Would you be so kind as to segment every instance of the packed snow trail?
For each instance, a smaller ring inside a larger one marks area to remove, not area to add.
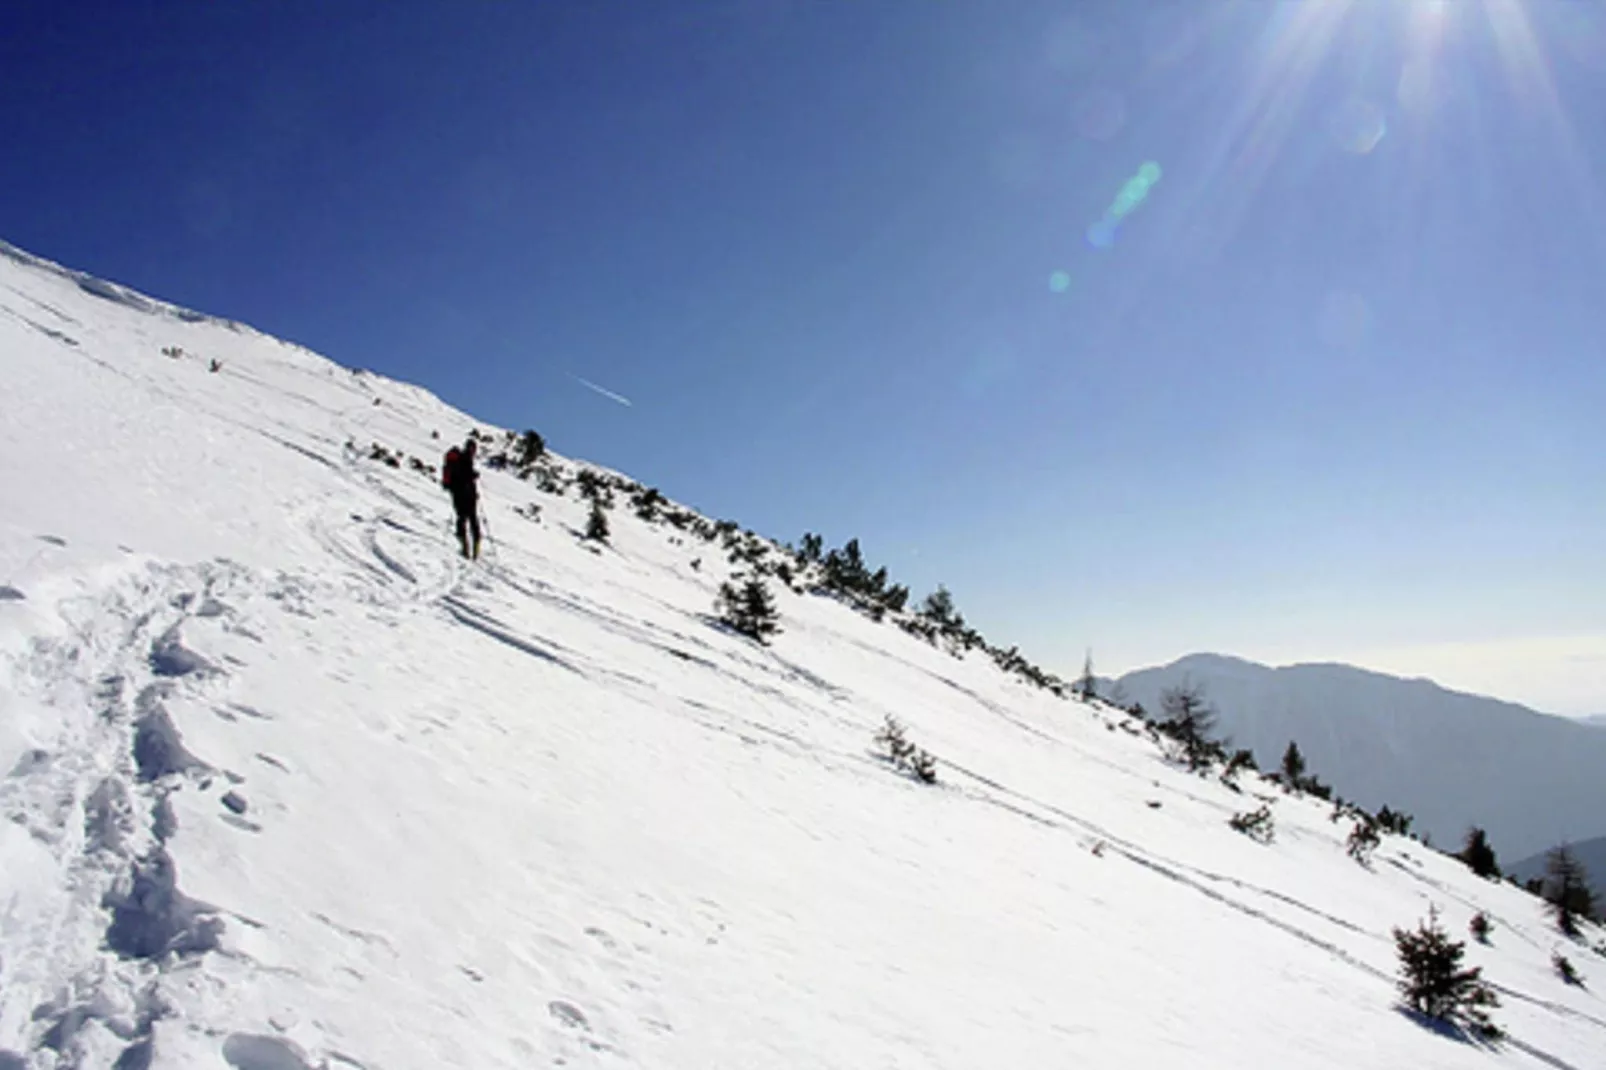
[[[784,632],[765,648],[717,626],[710,607],[730,568],[719,545],[615,507],[608,547],[582,540],[587,504],[492,470],[482,480],[492,539],[478,564],[456,557],[448,502],[426,467],[474,424],[419,390],[341,369],[306,351],[18,257],[0,259],[0,371],[29,401],[0,432],[0,756],[0,1067],[234,1067],[243,1070],[462,1066],[809,1067],[1185,1066],[1606,1068],[1606,1020],[1594,991],[1561,985],[1548,959],[1563,944],[1533,898],[1407,840],[1387,838],[1370,870],[1350,861],[1326,808],[1245,776],[1242,793],[1170,765],[1142,727],[1115,710],[1054,699],[974,655],[960,659],[826,599],[777,590]],[[1476,908],[1496,919],[1493,945],[1468,948],[1504,997],[1496,1018],[1513,1039],[1493,1050],[1436,1034],[1397,1011],[1390,926],[1415,924],[1432,902],[1458,933]],[[895,775],[873,751],[872,735],[890,713],[941,761],[935,788]],[[1276,811],[1277,841],[1265,847],[1229,830],[1226,819],[1264,799]],[[1591,982],[1606,975],[1586,946],[1565,950]]]

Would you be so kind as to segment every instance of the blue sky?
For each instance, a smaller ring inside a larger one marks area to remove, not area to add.
[[[684,501],[781,538],[859,536],[869,556],[922,592],[943,581],[988,636],[1071,672],[1087,647],[1109,672],[1208,648],[1266,660],[1345,659],[1573,712],[1606,712],[1606,194],[1606,9],[1566,0],[1012,3],[774,0],[396,3],[16,3],[0,16],[0,236],[34,252],[309,345],[339,361],[419,383],[494,424],[539,428],[557,450],[623,469]],[[1111,231],[1092,230],[1138,173],[1157,177]]]

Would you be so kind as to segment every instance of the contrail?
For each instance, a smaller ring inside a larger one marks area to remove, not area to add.
[[[622,395],[601,386],[577,375],[571,373],[571,377],[578,383],[591,390],[626,407],[632,407],[632,401]]]

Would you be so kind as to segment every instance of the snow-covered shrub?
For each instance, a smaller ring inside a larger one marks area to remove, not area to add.
[[[1488,1039],[1500,1037],[1500,1030],[1489,1019],[1487,1009],[1499,1006],[1497,996],[1481,978],[1481,968],[1461,966],[1465,948],[1463,943],[1451,940],[1439,922],[1436,908],[1430,908],[1429,918],[1414,930],[1393,929],[1401,974],[1399,987],[1408,1007],[1431,1018],[1464,1026]]]
[[[1274,819],[1268,806],[1263,804],[1255,810],[1236,814],[1229,820],[1229,825],[1236,831],[1240,832],[1261,843],[1269,843],[1273,841],[1275,833]]]

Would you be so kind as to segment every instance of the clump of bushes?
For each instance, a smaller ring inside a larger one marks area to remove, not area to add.
[[[903,724],[889,714],[875,737],[875,742],[882,748],[885,758],[896,768],[923,783],[931,784],[937,781],[937,761],[930,753],[916,746],[907,739]]]
[[[1380,835],[1376,826],[1373,822],[1363,817],[1355,822],[1347,839],[1346,848],[1347,853],[1360,864],[1369,867],[1373,853],[1380,844]]]
[[[1263,804],[1255,810],[1236,814],[1229,820],[1230,827],[1258,842],[1269,844],[1275,839],[1275,822],[1268,805]]]

